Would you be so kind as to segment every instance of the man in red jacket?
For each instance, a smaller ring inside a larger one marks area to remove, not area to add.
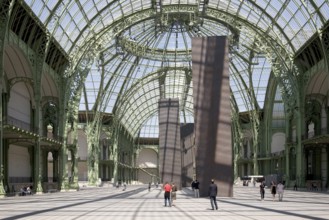
[[[171,185],[167,182],[166,183],[163,188],[164,188],[165,193],[164,191],[165,206],[167,206],[167,202],[168,200],[168,204],[171,208],[170,195],[172,189]]]

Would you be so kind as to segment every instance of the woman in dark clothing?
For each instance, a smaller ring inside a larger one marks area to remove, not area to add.
[[[272,181],[271,188],[271,193],[273,197],[273,202],[275,200],[276,190],[276,183],[275,185],[274,181]]]
[[[265,192],[265,186],[264,182],[260,184],[260,188],[261,200],[262,202],[264,200]]]

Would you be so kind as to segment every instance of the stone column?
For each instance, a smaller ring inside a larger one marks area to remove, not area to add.
[[[218,196],[233,197],[233,158],[231,138],[231,115],[230,98],[229,75],[229,56],[228,58],[229,43],[227,37],[198,37],[192,39],[192,70],[195,123],[195,145],[197,149],[196,158],[196,177],[200,183],[200,196],[208,196],[208,188],[212,178],[219,187]]]
[[[180,189],[181,185],[181,172],[182,168],[181,159],[180,134],[179,106],[179,102],[178,99],[160,99],[159,104],[159,162],[160,178],[163,183],[168,182],[174,182]]]

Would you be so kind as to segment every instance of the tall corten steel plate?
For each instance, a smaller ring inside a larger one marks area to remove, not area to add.
[[[208,189],[211,179],[214,179],[219,188],[218,196],[229,197],[233,197],[233,161],[231,131],[231,117],[230,98],[229,75],[229,45],[227,37],[222,36],[216,37],[198,37],[192,39],[192,58],[194,109],[195,119],[195,137],[196,157],[196,177],[200,183],[200,196],[208,196]]]
[[[160,99],[159,104],[159,165],[160,177],[162,182],[174,182],[180,189],[181,185],[181,174],[182,170],[181,155],[180,129],[179,110],[179,99]]]

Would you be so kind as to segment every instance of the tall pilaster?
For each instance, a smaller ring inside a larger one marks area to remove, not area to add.
[[[72,182],[70,186],[71,188],[75,189],[79,189],[78,180],[78,155],[77,148],[79,147],[75,146],[76,147],[72,150],[71,151],[71,155],[72,165],[71,169],[72,177],[71,175],[72,181]]]
[[[9,177],[9,168],[8,170],[9,164],[9,143],[8,139],[4,140],[3,141],[3,148],[4,162],[3,162],[5,169],[3,171],[4,177],[3,181],[4,185],[4,188],[9,190],[10,192]]]
[[[68,145],[73,143],[68,143],[68,132],[74,130],[74,132],[77,132],[77,126],[75,123],[74,117],[78,117],[74,115],[79,113],[74,110],[78,109],[74,107],[77,100],[73,98],[79,98],[79,93],[72,93],[77,95],[70,100],[71,97],[72,81],[68,80],[64,80],[63,78],[60,78],[60,84],[59,82],[61,97],[65,98],[61,99],[59,111],[62,118],[59,122],[58,128],[60,133],[63,137],[63,143],[61,147],[58,152],[58,170],[59,168],[58,175],[58,185],[61,191],[65,191],[69,189],[68,166],[67,161],[68,163]],[[67,71],[70,75],[74,73],[71,67],[67,67]],[[72,103],[73,100],[73,105]]]
[[[41,182],[42,178],[42,174],[41,157],[40,140],[38,137],[36,143],[35,141],[34,150],[34,167],[33,165],[34,173],[33,179],[35,191],[38,195],[38,193],[42,193],[43,191]]]
[[[290,186],[290,156],[289,158],[290,152],[290,145],[286,144],[291,142],[291,128],[290,130],[291,125],[290,114],[287,114],[286,112],[285,125],[286,138],[285,145],[285,171],[284,169],[285,177],[285,182],[286,186]]]
[[[56,150],[57,151],[52,151],[53,159],[53,182],[58,182],[59,170],[58,155],[58,151]]]
[[[296,122],[297,120],[296,129],[297,140],[296,149],[296,179],[298,186],[303,187],[305,184],[305,172],[303,168],[304,164],[303,162],[303,158],[305,158],[303,147],[302,142],[301,144],[302,138],[301,140],[302,134],[302,130],[303,130],[302,126],[304,126],[303,123],[303,119],[302,114],[298,108],[295,114],[296,114]]]
[[[7,163],[8,158],[8,154],[6,153],[5,148],[8,149],[6,142],[3,137],[3,111],[4,105],[2,97],[2,93],[3,89],[2,88],[3,78],[2,74],[3,72],[1,66],[2,66],[2,62],[0,62],[0,76],[1,74],[0,83],[0,89],[1,93],[0,102],[0,198],[5,196],[6,193],[5,188],[5,187],[7,183],[6,179],[8,178],[7,173],[5,169],[6,168],[8,167],[8,161]],[[1,46],[0,48],[1,50]]]
[[[43,125],[42,120],[41,96],[41,83],[43,62],[43,58],[41,54],[37,54],[33,61],[32,59],[33,72],[33,76],[35,84],[34,84],[35,108],[34,122],[33,123],[35,129],[39,135],[38,136],[35,143],[34,148],[34,185],[35,187],[36,193],[42,193],[43,191],[41,182],[42,180],[43,169],[42,164],[43,164],[42,157],[42,152],[40,144],[40,138],[43,134],[41,133],[43,132],[42,125]]]
[[[68,167],[67,163],[68,153],[67,144],[66,140],[68,127],[67,123],[64,123],[65,124],[61,124],[62,130],[63,128],[64,139],[63,139],[64,141],[59,153],[60,157],[59,164],[59,182],[61,191],[65,191],[69,189],[68,172]],[[65,115],[65,119],[62,119],[66,122],[66,117]]]
[[[42,182],[48,182],[49,177],[48,174],[48,153],[49,153],[48,149],[41,149],[41,153],[42,169]]]
[[[114,130],[113,134],[113,142],[112,140],[113,146],[113,152],[112,150],[113,156],[113,175],[112,173],[113,179],[112,177],[113,181],[112,182],[114,186],[118,181],[118,130],[116,130],[120,128],[116,127],[112,129]]]
[[[71,159],[71,180],[70,187],[73,187],[73,189],[77,189],[79,188],[78,181],[78,152],[79,148],[78,141],[78,114],[79,110],[78,108],[80,101],[82,89],[81,88],[83,87],[78,87],[78,90],[76,91],[77,95],[73,98],[72,102],[69,108],[74,109],[73,112],[75,112],[75,114],[71,115],[71,120],[73,120],[71,128],[70,127],[71,141],[74,142],[70,145]]]
[[[296,134],[297,138],[296,153],[296,179],[299,186],[303,187],[305,186],[306,174],[307,165],[305,162],[305,155],[304,146],[302,143],[302,138],[305,134],[306,125],[305,120],[305,101],[304,97],[305,97],[304,91],[305,85],[303,81],[299,79],[298,84],[299,88],[298,93],[299,97],[297,100],[296,106],[294,112],[295,112],[296,126]]]
[[[322,183],[321,188],[324,188],[326,186],[328,178],[327,174],[328,172],[328,163],[327,150],[327,146],[325,145],[323,145],[321,149],[321,177]]]
[[[5,40],[8,30],[8,29],[10,18],[11,13],[15,2],[15,0],[11,0],[13,1],[1,1],[0,4],[0,31],[1,29],[0,36],[0,92],[1,96],[0,101],[0,197],[4,197],[6,192],[5,193],[5,188],[4,188],[6,184],[4,181],[5,181],[5,159],[4,150],[3,125],[4,107],[2,97],[4,78],[4,62],[5,44]]]

